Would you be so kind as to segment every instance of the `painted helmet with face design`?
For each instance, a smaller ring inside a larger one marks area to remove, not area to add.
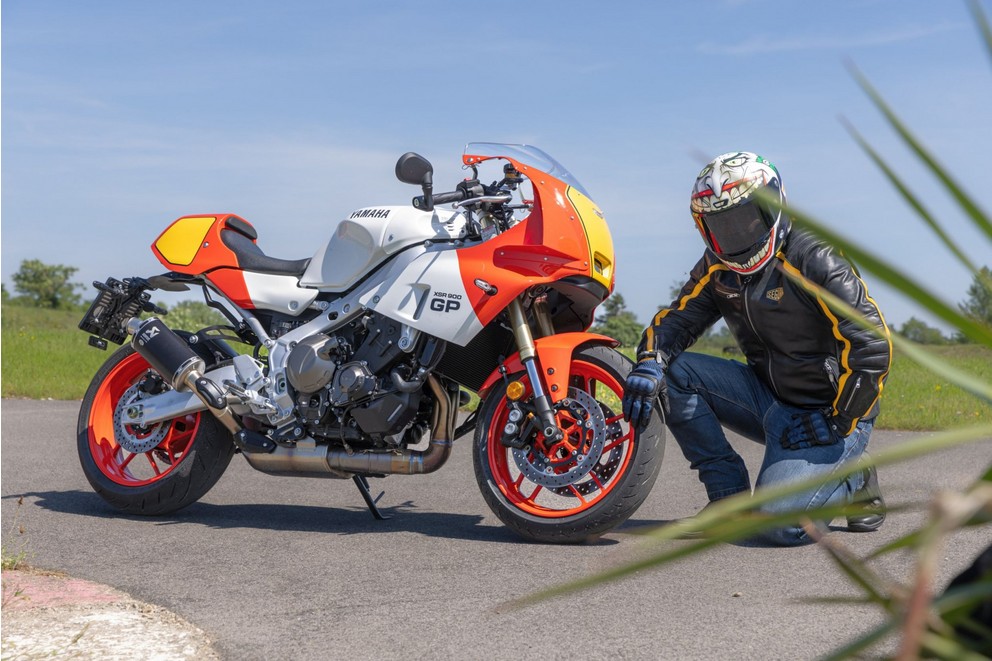
[[[752,152],[730,152],[717,157],[704,167],[696,179],[691,196],[690,209],[698,229],[709,249],[731,270],[744,275],[755,273],[768,264],[788,233],[791,225],[786,215],[755,193],[761,189],[781,204],[785,204],[785,193],[778,171],[771,162]]]

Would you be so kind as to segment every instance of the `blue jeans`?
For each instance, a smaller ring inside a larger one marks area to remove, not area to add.
[[[831,473],[842,463],[860,457],[868,443],[874,421],[861,421],[850,435],[835,444],[796,449],[782,448],[779,437],[793,414],[801,410],[781,402],[746,364],[696,353],[681,353],[666,372],[671,410],[667,423],[670,431],[706,489],[710,500],[714,501],[742,492],[750,492],[751,486],[747,468],[743,460],[728,442],[723,426],[765,446],[764,459],[757,478],[756,487],[795,481]],[[814,490],[787,497],[761,507],[759,511],[770,514],[846,504],[865,481],[860,472],[845,479],[833,480]],[[764,533],[762,541],[779,545],[796,545],[811,542],[802,527],[794,525]]]

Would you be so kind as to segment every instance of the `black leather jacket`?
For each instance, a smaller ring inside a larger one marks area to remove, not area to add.
[[[728,269],[711,251],[707,250],[670,307],[659,312],[644,333],[638,349],[638,360],[658,357],[666,364],[695,342],[714,322],[723,317],[752,369],[782,401],[798,407],[821,409],[834,416],[848,434],[860,418],[871,419],[878,414],[878,400],[890,365],[891,347],[888,329],[879,310],[853,266],[830,247],[804,231],[793,229],[771,263],[753,276],[742,276]],[[809,284],[832,293],[864,316],[875,329],[870,330],[831,310]]]

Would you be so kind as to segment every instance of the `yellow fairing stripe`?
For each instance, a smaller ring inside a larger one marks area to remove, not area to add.
[[[612,290],[613,272],[615,259],[612,239],[608,226],[600,209],[593,201],[573,187],[568,187],[566,193],[583,226],[588,245],[590,262],[590,276],[609,290]]]
[[[840,333],[839,320],[818,294],[819,287],[811,282],[794,266],[786,260],[783,253],[779,252],[777,256],[781,259],[782,266],[787,272],[795,277],[807,291],[813,295],[826,316],[831,322],[833,335],[842,345],[840,364],[842,372],[838,381],[838,391],[832,406],[833,414],[839,413],[839,400],[849,377],[853,372],[849,363],[849,358],[852,346],[850,341]],[[892,349],[890,334],[880,310],[874,300],[867,296],[867,286],[855,272],[855,277],[859,280],[866,294],[866,299],[874,306],[885,329],[885,337],[888,344],[890,358]],[[878,386],[878,395],[868,408],[869,412],[873,408],[882,390],[884,380],[889,370],[886,370],[879,379]],[[859,419],[854,419],[851,428],[845,431],[845,436],[853,432]]]
[[[656,315],[646,330],[646,336],[645,351],[654,351],[654,327],[660,324],[661,320],[666,317],[672,309],[679,311],[684,310],[690,301],[698,296],[709,281],[715,272],[729,270],[726,266],[721,263],[717,263],[712,265],[703,277],[698,281],[696,285],[690,293],[682,297],[675,306],[662,309]]]
[[[192,262],[201,246],[206,235],[217,218],[212,217],[192,217],[182,218],[174,222],[156,241],[155,246],[164,258],[171,264],[186,266]]]

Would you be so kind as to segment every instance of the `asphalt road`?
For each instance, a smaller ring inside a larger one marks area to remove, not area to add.
[[[645,571],[625,580],[515,611],[500,608],[509,600],[619,562],[637,552],[639,530],[695,513],[705,502],[704,492],[671,442],[659,479],[648,500],[629,522],[594,545],[562,547],[521,543],[489,512],[474,482],[469,438],[458,440],[449,464],[430,476],[393,476],[372,484],[387,491],[380,503],[393,518],[374,522],[351,481],[272,477],[255,472],[238,456],[217,486],[198,503],[172,516],[152,520],[118,516],[90,489],[78,465],[74,433],[78,402],[3,400],[2,405],[2,529],[4,545],[24,544],[34,566],[56,569],[121,589],[141,600],[167,607],[206,631],[225,659],[488,659],[492,658],[607,659],[812,659],[866,630],[881,618],[873,608],[807,603],[806,598],[855,594],[821,550],[814,546],[789,549],[726,545],[666,568]],[[925,502],[936,490],[962,487],[977,477],[992,455],[992,440],[882,470],[881,483],[890,506]],[[863,555],[908,531],[925,516],[921,509],[892,513],[880,532],[857,535],[838,530],[829,536]],[[988,527],[958,534],[946,548],[938,588],[963,569],[988,542]],[[910,576],[913,558],[895,554],[876,564],[898,581]],[[876,432],[871,447],[886,447],[909,438],[909,434]],[[736,443],[754,471],[760,463],[759,448],[741,439]],[[134,641],[133,658],[141,658],[141,639]]]

